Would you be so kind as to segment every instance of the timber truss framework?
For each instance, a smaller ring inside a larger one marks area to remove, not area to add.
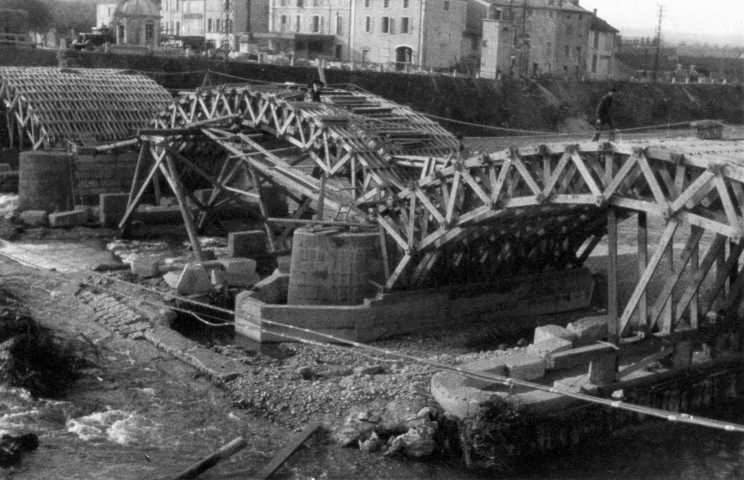
[[[109,69],[84,69],[41,67],[0,67],[0,115],[4,114],[0,122],[5,123],[9,146],[21,149],[67,149],[69,144],[82,145],[92,145],[131,138],[137,129],[147,125],[154,115],[165,108],[173,100],[168,91],[147,77],[130,71]]]
[[[581,267],[604,237],[608,238],[608,314],[614,319],[615,339],[635,331],[669,333],[699,326],[708,311],[736,311],[744,288],[744,273],[739,270],[744,212],[744,149],[740,144],[717,145],[713,153],[702,152],[700,145],[689,143],[676,152],[660,147],[605,143],[537,146],[469,156],[458,150],[458,141],[437,124],[407,108],[363,92],[339,89],[324,91],[323,102],[305,102],[303,90],[287,85],[223,86],[184,94],[167,110],[158,116],[150,129],[140,131],[143,144],[126,214],[120,226],[125,230],[150,183],[161,173],[178,198],[194,248],[199,251],[197,232],[217,205],[228,201],[257,202],[274,250],[283,250],[293,228],[310,224],[335,229],[378,229],[387,290],[484,281],[517,275]],[[638,215],[638,283],[622,312],[617,309],[617,220]],[[268,188],[281,191],[296,204],[292,218],[272,218],[265,193]],[[182,178],[193,174],[212,186],[211,197],[200,200]],[[661,219],[664,228],[649,257],[648,217]],[[685,246],[677,258],[674,253],[674,235],[685,237]]]

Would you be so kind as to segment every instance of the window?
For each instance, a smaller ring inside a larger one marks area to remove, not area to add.
[[[369,59],[370,49],[368,48],[363,48],[362,51],[362,64],[368,63]]]
[[[568,46],[564,46],[564,56],[568,57],[569,55],[570,57],[570,47]]]
[[[319,33],[320,31],[320,16],[316,15],[312,15],[312,20],[311,31],[314,33]]]
[[[343,46],[341,45],[335,45],[334,50],[335,48],[334,55],[335,58],[340,60],[342,57],[343,50]]]
[[[390,0],[383,0],[383,8],[389,8],[390,6]]]
[[[176,22],[175,35],[178,36],[180,35],[180,22],[178,21]]]
[[[406,34],[410,33],[409,26],[409,17],[401,17],[400,22],[400,33],[402,34]]]
[[[593,35],[594,36],[593,41],[593,45],[594,49],[598,49],[599,47],[599,34],[598,32],[594,32]]]
[[[496,20],[502,20],[502,10],[500,9],[493,9],[491,12],[491,19]]]
[[[546,56],[552,56],[552,43],[550,42],[546,42],[545,52]]]
[[[582,48],[581,46],[577,46],[576,49],[576,54],[577,58],[581,58],[582,54]]]
[[[175,11],[178,12],[179,10],[179,8],[180,0],[176,0],[175,7]]]
[[[280,18],[280,32],[286,32],[288,29],[288,19],[287,15],[281,15]]]
[[[302,19],[302,15],[296,15],[295,20],[294,32],[299,32],[301,31]]]
[[[211,18],[207,20],[207,32],[210,33],[212,32],[212,20]]]
[[[409,0],[403,0],[403,8],[409,8]]]
[[[297,7],[301,8],[305,7],[304,6],[303,0],[297,0]]]
[[[365,0],[364,4],[365,8],[371,8],[371,0]]]
[[[370,16],[366,16],[365,19],[365,32],[370,33],[373,31],[373,26],[372,19]]]
[[[446,11],[450,11],[449,10],[450,3],[449,0],[445,0],[443,5],[443,9]]]
[[[598,57],[597,55],[592,55],[592,59],[591,72],[593,73],[597,73]]]
[[[312,3],[313,6],[315,7],[319,6],[319,0],[313,0]]]
[[[339,35],[343,35],[343,17],[341,16],[337,16],[336,19],[336,34]]]
[[[382,17],[381,21],[380,30],[381,33],[389,33],[389,25],[390,27],[389,17]]]
[[[145,39],[146,43],[151,44],[154,40],[154,25],[152,24],[146,24],[145,33]]]
[[[553,11],[549,11],[548,14],[549,18],[554,18],[554,13]]]
[[[221,32],[221,19],[216,19],[215,22],[215,32]]]
[[[287,6],[287,0],[280,0],[280,3],[279,1],[280,6]]]

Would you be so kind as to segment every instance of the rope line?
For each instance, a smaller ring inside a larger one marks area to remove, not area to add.
[[[468,378],[496,383],[509,387],[518,386],[564,396],[589,403],[664,419],[668,421],[712,428],[729,432],[744,433],[744,425],[680,413],[676,413],[660,409],[633,404],[618,400],[603,398],[565,390],[519,379],[465,369],[422,358],[409,354],[344,339],[312,330],[268,320],[262,320],[261,331],[290,340],[325,348],[338,348],[338,344],[352,347],[362,353],[387,356],[443,371],[462,375]],[[126,281],[100,272],[86,271],[85,273],[142,290],[162,295],[162,293],[152,288]],[[174,297],[179,300],[206,309],[240,318],[235,311],[230,310],[181,297]],[[113,292],[102,285],[101,288],[113,295],[144,302],[154,306],[163,307],[163,303],[119,292]],[[315,341],[296,335],[266,330],[262,324],[285,329],[302,334],[308,334],[326,341]],[[22,262],[40,270],[47,270],[28,261]],[[66,279],[64,272],[50,271],[55,275]],[[77,266],[69,262],[61,261],[62,265]],[[209,325],[213,325],[199,318],[198,320]],[[12,256],[2,254],[7,257],[15,260]],[[174,309],[170,304],[164,307]],[[193,314],[191,311],[181,310]]]

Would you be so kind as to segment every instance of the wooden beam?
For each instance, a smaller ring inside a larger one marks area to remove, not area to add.
[[[619,323],[618,312],[617,271],[618,266],[617,259],[618,240],[617,223],[617,215],[614,207],[607,208],[608,253],[607,258],[607,273],[608,303],[607,307],[608,315],[608,327],[610,340],[617,345],[621,331]]]
[[[638,277],[641,278],[648,264],[648,221],[646,212],[638,212],[637,217],[637,245]],[[647,327],[648,316],[647,292],[644,291],[639,300],[637,321],[636,326],[642,328]]]
[[[641,295],[644,293],[648,286],[652,276],[655,272],[667,247],[672,240],[675,233],[679,225],[679,220],[673,218],[669,220],[655,251],[646,269],[640,279],[626,307],[620,320],[620,326],[618,335],[622,336],[623,333],[640,300]]]

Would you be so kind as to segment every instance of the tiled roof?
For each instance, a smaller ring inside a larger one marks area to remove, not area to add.
[[[561,5],[561,0],[525,0],[511,0],[489,0],[489,4],[503,8],[506,8],[510,6],[514,8],[520,8],[526,5],[528,8],[543,9],[553,9],[581,13],[591,13],[580,6],[573,4],[567,0],[563,0]]]
[[[613,27],[608,23],[604,20],[600,18],[595,16],[592,21],[591,26],[591,30],[602,32],[619,33],[619,30]]]

